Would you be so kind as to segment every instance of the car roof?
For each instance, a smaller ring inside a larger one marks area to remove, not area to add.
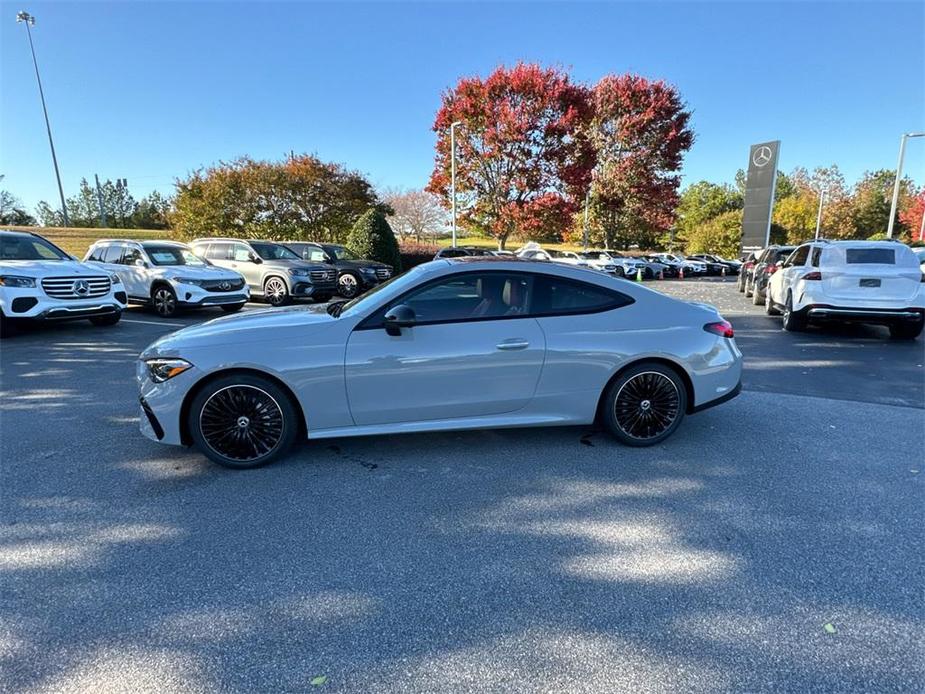
[[[11,235],[27,237],[37,237],[42,238],[41,236],[32,232],[16,230],[1,228],[0,232]]]

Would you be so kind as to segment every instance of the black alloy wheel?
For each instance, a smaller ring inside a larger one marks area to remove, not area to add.
[[[604,421],[611,433],[623,443],[633,446],[648,446],[658,443],[671,435],[683,419],[687,405],[687,394],[684,384],[676,371],[662,364],[642,364],[628,370],[610,386],[605,402]]]
[[[196,395],[190,408],[189,429],[198,447],[212,460],[226,467],[242,469],[265,465],[286,452],[294,441],[298,428],[296,412],[287,394],[271,381],[252,375],[233,375],[211,383]]]
[[[155,311],[159,316],[166,318],[173,316],[177,310],[177,298],[175,293],[172,288],[166,285],[157,285],[152,292],[152,304]]]

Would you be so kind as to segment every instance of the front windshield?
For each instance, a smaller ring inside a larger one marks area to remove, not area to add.
[[[49,242],[39,237],[16,234],[12,235],[2,234],[0,238],[0,260],[49,260],[53,261],[70,260],[70,256]]]
[[[324,249],[327,253],[333,256],[337,261],[349,260],[361,260],[358,256],[345,247],[339,246],[325,246]]]
[[[264,260],[300,260],[300,257],[292,251],[282,245],[274,243],[256,242],[250,244],[258,256]]]
[[[144,246],[145,250],[153,264],[157,266],[181,266],[206,267],[208,263],[194,254],[188,248],[169,246]]]
[[[343,304],[338,304],[340,308],[337,316],[345,314],[349,315],[364,312],[378,303],[377,294],[388,288],[393,288],[400,292],[405,288],[411,286],[418,281],[418,277],[430,263],[426,263],[417,266],[402,274],[393,277],[372,288],[365,293]]]

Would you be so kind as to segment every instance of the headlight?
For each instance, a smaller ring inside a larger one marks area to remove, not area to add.
[[[156,383],[162,383],[182,373],[193,366],[185,360],[177,358],[153,358],[145,360],[149,375],[152,381]]]
[[[110,275],[111,280],[113,284],[120,284],[122,281],[118,274],[112,273]]]
[[[0,286],[27,288],[34,288],[36,285],[34,279],[29,277],[7,275],[5,276],[0,276]]]
[[[374,268],[369,267],[365,267],[360,269],[361,273],[368,275],[375,275],[376,273],[376,269]]]
[[[197,286],[203,286],[203,280],[181,277],[172,278],[175,282],[185,284]]]
[[[302,268],[289,268],[288,271],[290,275],[295,276],[309,276],[310,270]]]

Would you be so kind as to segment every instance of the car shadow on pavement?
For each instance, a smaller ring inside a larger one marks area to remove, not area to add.
[[[910,475],[907,450],[921,450],[921,432],[884,439],[868,422],[896,412],[892,408],[754,393],[688,419],[672,440],[650,449],[628,449],[584,428],[480,431],[308,442],[280,465],[238,473],[213,467],[193,452],[148,443],[103,403],[86,402],[75,393],[67,406],[90,409],[83,441],[72,441],[46,459],[4,437],[4,527],[0,552],[4,621],[2,667],[14,690],[141,690],[305,691],[322,674],[334,691],[737,690],[742,691],[911,690],[925,673],[920,659],[922,536],[917,524],[922,479]],[[784,407],[801,427],[784,435],[761,439],[772,407]],[[121,381],[125,367],[105,341],[93,375]],[[41,418],[53,443],[59,409],[37,400],[27,416]],[[13,410],[14,427],[27,414]]]

